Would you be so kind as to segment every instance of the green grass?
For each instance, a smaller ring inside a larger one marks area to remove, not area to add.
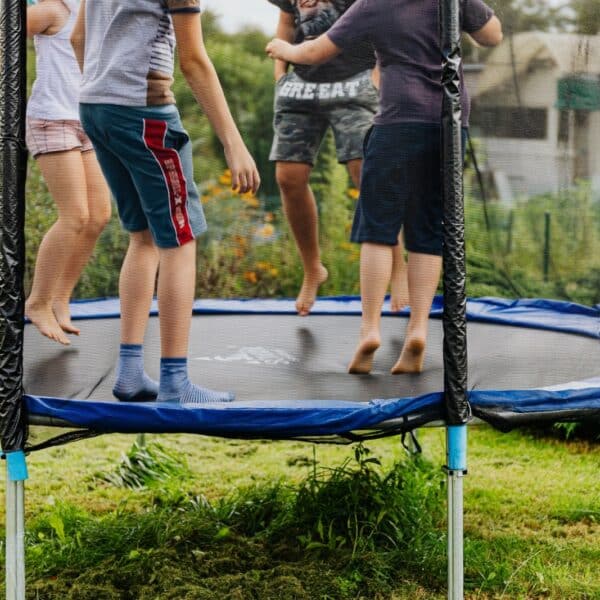
[[[27,542],[29,598],[212,599],[440,599],[445,597],[445,494],[441,469],[444,457],[444,431],[436,429],[420,433],[425,447],[424,460],[407,461],[397,438],[368,443],[370,453],[356,453],[356,447],[320,446],[290,442],[227,441],[196,436],[165,436],[148,439],[150,449],[157,440],[174,462],[168,475],[146,480],[146,486],[133,490],[107,482],[107,475],[119,473],[121,456],[132,448],[133,436],[107,436],[36,454],[29,458],[31,480],[27,486]],[[468,599],[518,598],[600,599],[600,487],[598,483],[599,447],[593,444],[545,439],[532,434],[499,434],[486,427],[470,428],[469,474],[465,481],[466,577]]]

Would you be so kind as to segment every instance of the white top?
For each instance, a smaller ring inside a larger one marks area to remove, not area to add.
[[[69,18],[61,30],[53,35],[38,34],[34,36],[34,42],[36,53],[36,77],[27,108],[27,117],[51,120],[79,120],[79,90],[81,83],[81,75],[70,40],[71,33],[74,27],[77,16],[79,0],[61,0],[70,11]]]

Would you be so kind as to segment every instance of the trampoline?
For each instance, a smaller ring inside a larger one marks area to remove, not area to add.
[[[7,464],[6,587],[8,600],[25,600],[24,529],[24,482],[28,478],[25,453],[94,435],[114,433],[188,433],[250,439],[356,440],[407,433],[426,424],[446,427],[448,492],[448,598],[456,600],[463,598],[463,479],[467,472],[467,425],[475,417],[503,430],[526,425],[600,418],[600,308],[544,299],[511,301],[488,298],[467,300],[461,120],[459,1],[440,0],[443,77],[444,297],[435,299],[424,374],[416,376],[391,376],[388,370],[401,347],[407,315],[384,313],[383,343],[371,376],[349,376],[345,370],[359,329],[360,301],[351,297],[319,299],[310,318],[299,319],[290,300],[201,300],[195,306],[189,361],[192,379],[220,390],[226,386],[236,393],[236,402],[196,408],[154,403],[120,403],[112,400],[111,388],[118,345],[118,302],[113,299],[74,303],[72,312],[82,329],[81,340],[66,350],[42,338],[24,323],[23,275],[25,259],[24,221],[27,154],[24,141],[26,86],[25,1],[5,0],[0,6],[0,94],[0,211],[0,404],[2,452]],[[583,135],[600,131],[600,120],[584,119],[582,113],[600,115],[600,93],[589,40],[567,45],[536,38],[536,43],[512,43],[487,59],[490,66],[476,83],[482,94],[478,99],[482,136],[493,129],[486,149],[499,166],[488,177],[497,179],[499,194],[512,202],[506,171],[514,166],[519,189],[545,194],[544,179],[567,187],[583,177],[597,193],[600,165],[590,146],[584,148]],[[532,73],[557,63],[557,97],[545,108],[520,106],[534,97],[540,79],[525,80]],[[30,425],[68,427],[70,432],[32,447],[27,439]],[[156,319],[150,319],[145,356],[148,372],[155,376],[159,361]],[[539,145],[543,137],[569,143],[558,158]],[[515,131],[532,142],[526,153],[515,141]],[[574,54],[558,61],[559,48]],[[550,256],[544,249],[544,270],[549,270]]]
[[[296,317],[292,300],[206,300],[196,302],[190,342],[190,372],[193,379],[216,388],[228,381],[236,395],[235,403],[194,409],[153,403],[120,403],[110,400],[119,335],[119,300],[104,300],[72,304],[72,312],[82,328],[81,344],[67,350],[41,338],[30,326],[25,331],[24,381],[29,422],[41,425],[62,425],[101,433],[174,432],[271,439],[294,438],[326,439],[341,436],[351,440],[402,433],[444,419],[443,399],[442,324],[443,298],[434,301],[425,370],[421,375],[394,377],[388,372],[402,345],[407,318],[387,312],[384,318],[382,350],[372,375],[350,376],[344,371],[360,322],[360,300],[356,298],[319,299],[310,319]],[[474,415],[504,430],[525,424],[600,417],[600,310],[572,304],[537,300],[511,302],[492,298],[468,301],[467,307],[470,385],[469,399]],[[159,364],[158,321],[153,317],[146,337],[146,361],[149,370]]]

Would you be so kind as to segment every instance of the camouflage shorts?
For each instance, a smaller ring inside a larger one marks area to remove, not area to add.
[[[335,139],[338,159],[340,163],[362,158],[363,152],[363,139],[372,122],[378,107],[378,93],[372,82],[372,71],[368,70],[343,81],[327,83],[306,82],[293,72],[286,74],[276,83],[274,128],[275,134],[270,156],[270,160],[313,164],[327,129],[331,126]]]

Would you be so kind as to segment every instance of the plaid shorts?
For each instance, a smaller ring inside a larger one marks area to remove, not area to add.
[[[43,154],[68,151],[77,149],[83,152],[93,150],[93,146],[78,120],[52,120],[33,118],[27,118],[26,131],[26,143],[29,151],[33,157]]]

